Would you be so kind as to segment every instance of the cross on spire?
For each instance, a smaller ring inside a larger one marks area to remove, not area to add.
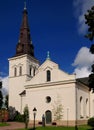
[[[24,10],[26,10],[26,0],[24,0]]]
[[[45,59],[50,60],[50,52],[48,50],[47,54],[47,58]]]

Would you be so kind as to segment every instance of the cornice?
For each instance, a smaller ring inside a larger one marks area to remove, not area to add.
[[[25,85],[25,88],[28,89],[32,89],[36,88],[47,87],[59,85],[69,84],[76,83],[76,80],[64,80],[66,81],[61,81],[53,82],[49,82],[37,84]]]
[[[15,56],[13,57],[8,59],[10,62],[10,60],[14,60],[26,57],[33,60],[34,61],[39,63],[39,61],[35,58],[27,54],[23,54],[25,55]]]

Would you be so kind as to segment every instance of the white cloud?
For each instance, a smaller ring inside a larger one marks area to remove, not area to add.
[[[89,52],[89,48],[85,47],[82,47],[78,52],[75,59],[73,64],[72,65],[76,67],[74,71],[74,73],[75,73],[77,78],[83,77],[87,77],[91,72],[91,65],[94,64],[94,55]]]
[[[94,55],[93,55],[89,52],[89,48],[85,47],[83,47],[79,50],[78,54],[77,54],[73,64],[72,65],[76,67],[74,71],[74,73],[76,73],[77,78],[80,77],[84,77],[88,76],[91,72],[91,66],[94,62]],[[81,34],[85,35],[87,30],[87,26],[88,27],[85,23],[85,18],[84,16],[87,12],[88,9],[89,11],[94,4],[94,0],[73,0],[73,3],[75,11],[74,10],[75,14],[76,19],[77,17],[78,23],[78,30],[79,34]]]
[[[92,66],[90,65],[94,63],[94,55],[90,53],[89,48],[85,47],[82,47],[78,52],[78,54],[77,54],[73,64],[71,65],[81,67],[87,66],[86,67]]]
[[[0,78],[2,82],[2,91],[4,95],[8,94],[8,76],[6,77],[2,78],[4,77],[0,77]]]
[[[87,25],[85,25],[85,21],[84,14],[86,14],[88,9],[92,9],[91,8],[94,4],[94,0],[74,0],[73,3],[73,4],[75,8],[75,12],[74,10],[75,14],[75,15],[78,21],[78,32],[81,34],[85,34],[85,33],[87,29]]]
[[[88,77],[91,72],[89,68],[88,67],[84,67],[80,68],[79,67],[75,69],[74,73],[76,74],[76,78]]]

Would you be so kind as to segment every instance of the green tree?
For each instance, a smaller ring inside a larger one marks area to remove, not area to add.
[[[93,129],[91,130],[94,130],[94,121],[94,117],[90,117],[92,118],[89,118],[87,124],[92,127],[93,127]]]
[[[85,21],[86,19],[85,24],[89,25],[88,26],[88,31],[86,35],[84,36],[87,38],[91,41],[93,41],[94,39],[94,5],[90,10],[89,9],[85,15]],[[92,67],[92,72],[89,76],[89,81],[88,79],[89,83],[89,90],[91,90],[92,89],[94,93],[94,64],[90,67]],[[90,48],[90,51],[93,55],[94,53],[94,44],[92,44]]]
[[[85,36],[90,40],[92,41],[94,38],[94,6],[89,10],[88,9],[87,14],[85,14],[85,21],[86,19],[85,24],[89,25],[88,26],[88,32]]]
[[[0,108],[1,110],[3,104],[3,100],[2,87],[2,81],[0,81]]]
[[[5,105],[8,110],[8,101],[9,95],[6,95],[5,98]]]
[[[57,98],[52,105],[53,107],[52,112],[53,110],[54,120],[55,121],[60,121],[62,119],[63,115],[63,108],[60,97],[58,95]]]
[[[29,118],[29,110],[27,104],[24,109],[24,118],[25,128],[27,129],[28,128]]]

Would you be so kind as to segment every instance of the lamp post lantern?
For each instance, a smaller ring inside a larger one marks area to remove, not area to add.
[[[34,127],[33,125],[34,130],[35,130],[35,119],[37,110],[35,106],[33,110],[34,120]]]

